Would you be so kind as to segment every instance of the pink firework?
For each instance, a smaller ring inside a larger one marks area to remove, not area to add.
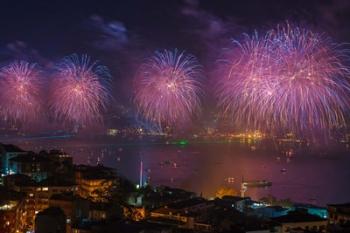
[[[252,37],[246,36],[244,40],[232,49],[225,66],[225,76],[219,81],[218,92],[219,103],[227,116],[232,117],[236,126],[247,129],[261,129],[267,131],[283,130],[303,134],[312,134],[317,131],[327,132],[332,129],[340,128],[345,126],[345,113],[349,106],[349,93],[350,87],[348,78],[350,70],[344,64],[345,52],[340,45],[334,43],[325,35],[313,32],[305,28],[295,27],[286,24],[268,32],[262,37],[256,35]]]
[[[156,123],[170,125],[187,122],[199,109],[201,88],[200,79],[202,75],[201,69],[195,57],[183,52],[165,50],[161,52],[155,52],[154,56],[150,57],[140,68],[135,79],[136,93],[134,99],[137,106],[142,115],[149,120]]]
[[[42,79],[41,79],[39,70],[37,69],[35,64],[32,64],[25,61],[16,61],[2,68],[0,72],[0,106],[2,118],[7,121],[21,123],[35,120],[42,111],[41,90]]]
[[[51,88],[50,107],[56,119],[61,120],[67,123],[71,123],[77,126],[85,126],[102,122],[102,115],[110,99],[109,88],[109,80],[110,76],[106,67],[91,61],[89,56],[85,55],[80,57],[76,55],[72,55],[63,59],[63,61],[57,65],[57,71],[52,82]]]

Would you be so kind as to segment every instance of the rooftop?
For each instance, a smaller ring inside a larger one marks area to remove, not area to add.
[[[271,209],[277,211],[285,211],[289,209],[279,206],[267,206],[263,208],[266,209]]]
[[[171,209],[164,207],[151,211],[154,213],[156,213],[166,215],[173,215],[171,216],[178,215],[190,217],[195,217],[201,214],[198,213],[198,211],[196,212],[190,210],[188,211],[181,209]]]
[[[184,223],[178,220],[165,218],[156,217],[152,217],[148,219],[149,222],[154,223],[160,224],[173,225],[177,226],[182,225],[184,225]]]
[[[11,190],[8,189],[1,186],[0,187],[0,195],[1,199],[0,201],[15,201],[20,200],[26,196],[22,193]]]
[[[10,144],[0,144],[0,150],[7,152],[25,152],[25,151],[14,145]]]
[[[341,208],[350,208],[350,203],[343,203],[341,204],[331,204],[327,205],[330,207]]]
[[[5,184],[6,183],[13,184],[17,186],[34,186],[36,184],[34,180],[32,180],[29,176],[22,174],[11,174],[13,175],[8,175],[4,177]]]
[[[28,152],[27,154],[19,155],[15,157],[10,159],[10,161],[15,162],[25,163],[42,162],[47,162],[51,161],[47,158],[43,156],[36,154],[33,152]]]
[[[63,151],[59,150],[51,150],[49,151],[43,150],[38,153],[38,154],[43,157],[51,158],[55,159],[56,158],[63,158],[61,157],[68,158],[73,158],[70,155]]]
[[[64,214],[64,213],[60,208],[56,207],[50,207],[46,209],[45,209],[37,214],[37,216],[47,216],[47,215],[56,217],[63,216]]]
[[[72,181],[68,179],[61,177],[50,177],[48,178],[43,180],[37,185],[42,186],[58,186],[56,187],[65,186],[75,186],[76,184]]]
[[[68,193],[63,193],[55,194],[51,195],[50,200],[54,200],[67,201],[73,201],[78,198],[81,198],[76,196],[71,192]]]
[[[336,209],[336,212],[341,214],[350,215],[350,203],[345,203],[341,204],[333,204],[327,206],[329,207],[327,208]]]
[[[206,200],[202,198],[199,197],[195,198],[191,198],[183,201],[175,202],[168,204],[167,207],[173,209],[178,209],[189,208],[200,204],[207,203],[207,200]]]
[[[89,179],[93,180],[98,179],[113,179],[116,177],[116,173],[114,169],[112,168],[107,167],[99,165],[98,166],[78,165],[76,166],[75,167],[75,171],[76,171],[82,174],[82,177],[85,179]]]
[[[271,219],[273,220],[280,223],[284,223],[301,222],[311,222],[326,221],[326,220],[315,215],[308,214],[306,211],[302,210],[295,210],[297,211],[292,211],[290,212],[286,215],[274,218]]]
[[[245,200],[252,200],[248,197],[232,196],[223,196],[221,199],[221,200],[226,201],[235,202]]]

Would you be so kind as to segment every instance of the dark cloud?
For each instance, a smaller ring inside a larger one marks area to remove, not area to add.
[[[189,17],[192,22],[191,26],[194,26],[194,28],[188,28],[187,31],[192,32],[198,35],[204,40],[210,41],[220,38],[220,36],[224,35],[228,32],[229,28],[228,22],[226,22],[217,16],[214,15],[203,9],[201,9],[198,2],[193,0],[190,1],[188,0],[186,5],[182,9],[180,13],[186,17]]]
[[[112,50],[118,50],[124,48],[128,44],[129,40],[128,31],[126,27],[122,22],[115,20],[110,21],[106,20],[101,16],[97,15],[93,15],[88,19],[86,23],[86,27],[94,34],[96,38],[94,39],[93,44],[96,48],[109,51]]]
[[[240,32],[243,27],[238,25],[234,17],[227,18],[222,17],[201,7],[200,2],[195,0],[186,0],[183,6],[180,11],[181,16],[186,18],[188,22],[187,26],[185,26],[183,30],[191,37],[193,37],[193,46],[194,48],[200,56],[202,61],[206,61],[215,60],[220,52],[221,48],[226,46],[230,41],[230,39]]]

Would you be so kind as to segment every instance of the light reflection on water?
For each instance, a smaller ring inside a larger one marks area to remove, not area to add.
[[[144,166],[144,172],[149,179],[151,184],[158,185],[165,185],[182,188],[200,193],[207,197],[214,196],[216,190],[220,187],[232,187],[239,190],[241,180],[267,180],[272,182],[272,186],[268,188],[248,188],[247,195],[257,199],[270,194],[279,198],[290,198],[297,202],[310,203],[320,205],[324,205],[328,203],[337,203],[350,201],[350,187],[349,183],[350,177],[350,157],[346,155],[339,155],[319,156],[304,154],[299,154],[289,159],[276,152],[258,151],[252,151],[237,144],[191,144],[185,147],[173,145],[136,145],[128,144],[124,145],[96,143],[76,140],[52,140],[48,141],[34,141],[20,145],[25,149],[38,151],[42,149],[61,149],[71,154],[74,158],[75,163],[81,163],[94,165],[100,163],[110,167],[117,168],[118,172],[137,183],[139,179],[139,166],[142,159]]]

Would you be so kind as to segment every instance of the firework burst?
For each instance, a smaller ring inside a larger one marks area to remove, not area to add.
[[[62,62],[57,65],[57,71],[55,74],[51,87],[50,107],[56,119],[79,126],[84,126],[102,122],[102,115],[110,99],[109,84],[110,76],[107,68],[91,60],[89,56],[85,55],[80,57],[76,55],[72,55],[63,59]]]
[[[39,70],[37,69],[35,64],[32,64],[25,61],[16,61],[2,68],[0,72],[0,105],[2,118],[6,121],[21,123],[36,120],[42,109],[42,104],[41,87],[42,81]]]
[[[155,52],[154,56],[150,57],[140,68],[135,79],[136,92],[134,100],[141,114],[147,119],[153,122],[170,125],[186,122],[199,110],[201,86],[200,79],[202,76],[202,71],[195,57],[184,52],[164,50],[160,52]]]
[[[232,117],[236,126],[248,129],[261,129],[267,131],[285,130],[301,134],[309,134],[315,131],[327,131],[345,126],[345,113],[348,108],[350,87],[348,78],[349,70],[344,64],[346,57],[345,51],[341,49],[340,45],[333,43],[327,36],[306,29],[285,24],[270,31],[260,38],[257,34],[253,36],[245,36],[242,42],[234,42],[236,46],[231,50],[225,65],[225,74],[218,84],[217,95],[221,106],[225,115]]]

